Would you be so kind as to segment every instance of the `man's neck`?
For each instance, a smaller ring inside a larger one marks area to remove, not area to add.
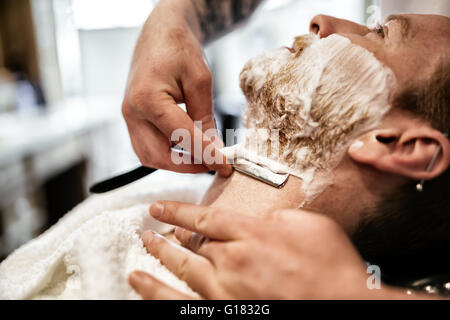
[[[291,175],[285,185],[281,188],[276,188],[245,175],[235,171],[229,178],[224,178],[217,176],[203,199],[202,204],[248,214],[264,214],[279,209],[285,209],[298,208],[304,199],[304,194],[301,187],[302,183],[300,179]]]

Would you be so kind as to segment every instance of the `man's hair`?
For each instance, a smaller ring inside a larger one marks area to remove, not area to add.
[[[423,192],[417,192],[415,187],[417,181],[409,182],[384,197],[368,215],[353,235],[353,240],[363,257],[371,263],[379,265],[383,273],[392,276],[398,280],[402,277],[406,280],[450,271],[450,263],[447,257],[450,246],[450,168],[441,175],[431,181],[425,181]],[[409,111],[430,123],[432,127],[442,132],[449,132],[450,126],[450,63],[441,63],[430,79],[424,83],[409,86],[394,98],[393,107]]]
[[[393,102],[393,107],[411,112],[420,118],[430,123],[432,127],[447,134],[450,130],[450,95],[449,91],[450,87],[450,61],[441,61],[430,79],[424,83],[422,82],[412,84],[395,96]]]

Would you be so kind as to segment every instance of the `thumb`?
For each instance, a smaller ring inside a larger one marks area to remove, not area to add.
[[[128,279],[130,284],[133,288],[143,299],[148,300],[182,300],[195,299],[195,298],[184,294],[168,286],[157,279],[146,273],[142,271],[135,271],[130,274]]]
[[[221,175],[225,177],[230,175],[232,171],[231,167],[227,162],[225,156],[216,149],[224,148],[224,144],[217,130],[212,107],[212,80],[211,73],[205,64],[202,71],[190,74],[193,76],[189,80],[186,78],[182,79],[184,98],[185,96],[186,109],[189,116],[197,123],[201,123],[201,129],[205,136],[209,138],[216,150],[211,150],[214,156],[218,152],[218,156],[213,158],[221,160],[211,166]],[[204,154],[209,152],[203,148],[203,149]]]

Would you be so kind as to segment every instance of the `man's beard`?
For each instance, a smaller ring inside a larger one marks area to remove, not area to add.
[[[290,173],[305,179],[312,180],[311,172],[330,169],[338,164],[342,157],[350,140],[377,125],[389,109],[390,94],[395,84],[395,77],[391,70],[378,61],[373,54],[359,46],[352,44],[348,39],[338,35],[332,35],[322,40],[312,34],[295,38],[294,47],[295,53],[283,48],[250,60],[244,67],[240,76],[240,84],[248,102],[248,107],[244,116],[244,123],[248,129],[245,146],[254,149],[255,141],[260,145],[274,145],[265,134],[260,135],[261,129],[278,130],[279,142],[278,151],[258,149],[259,155],[278,161],[289,168]]]

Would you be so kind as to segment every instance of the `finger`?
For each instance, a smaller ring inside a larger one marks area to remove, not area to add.
[[[211,286],[214,282],[214,270],[212,264],[206,259],[189,251],[184,248],[173,243],[161,236],[149,231],[145,231],[142,236],[142,240],[148,253],[161,260],[161,263],[167,267],[171,271],[182,280],[186,281],[189,286],[195,291],[199,293],[203,296],[208,296]]]
[[[199,234],[180,227],[176,227],[174,230],[174,234],[175,238],[179,241],[180,245],[198,254],[197,247],[199,247],[199,245],[194,245],[193,242],[195,242],[191,239],[194,234],[198,235],[207,239],[207,238]],[[204,242],[204,240],[201,241]]]
[[[183,228],[177,227],[176,226],[174,233],[174,234],[176,238],[180,243],[183,246],[190,249],[192,251],[196,252],[199,247],[205,242],[207,238],[204,236],[198,233],[189,231],[189,230]]]
[[[208,122],[208,120],[213,120],[212,95],[212,75],[202,56],[201,58],[196,60],[196,63],[192,63],[188,65],[185,73],[181,77],[181,82],[186,102],[186,108],[190,117],[195,120],[200,120],[204,122]],[[215,128],[214,121],[207,123],[207,128]]]
[[[254,218],[215,208],[173,201],[159,201],[152,204],[150,208],[150,214],[156,219],[163,222],[181,227],[201,234],[209,238],[219,240],[227,240],[240,239],[246,236],[253,226],[252,223]]]
[[[189,231],[189,230],[183,228],[177,227],[176,226],[174,234],[176,238],[180,243],[183,247],[185,247],[194,252],[198,253],[200,248],[205,246],[205,245],[209,243],[209,238],[206,237],[198,233]]]
[[[211,241],[206,237],[200,234],[193,232],[191,232],[185,229],[177,227],[175,230],[175,236],[182,246],[204,257],[210,259],[214,266],[218,254],[220,255],[221,248],[220,244],[224,242],[215,241]]]
[[[141,106],[139,109],[145,119],[149,121],[163,133],[170,140],[179,143],[180,136],[183,137],[181,146],[192,155],[198,164],[202,164],[212,170],[216,171],[223,176],[229,176],[232,171],[231,166],[226,163],[226,158],[216,147],[210,138],[205,135],[200,128],[194,125],[193,121],[185,111],[180,108],[169,94],[161,94],[162,97],[146,106]]]
[[[197,299],[195,298],[180,292],[168,286],[152,276],[142,271],[135,271],[130,274],[129,279],[129,283],[138,294],[145,300],[184,300]]]
[[[142,164],[151,167],[184,173],[200,173],[208,170],[209,169],[200,164],[194,164],[193,161],[183,161],[175,163],[172,159],[180,158],[184,156],[176,153],[170,149],[170,145],[168,140],[155,126],[144,120],[139,119],[137,120],[134,119],[129,121],[129,125],[127,123],[131,138],[132,145]]]
[[[203,59],[199,59],[197,64],[192,63],[188,67],[187,72],[184,73],[181,78],[181,82],[185,99],[187,114],[194,120],[202,122],[202,131],[213,141],[217,148],[223,148],[224,146],[223,142],[218,133],[215,122],[212,104],[213,97],[212,92],[212,77],[209,69]]]

